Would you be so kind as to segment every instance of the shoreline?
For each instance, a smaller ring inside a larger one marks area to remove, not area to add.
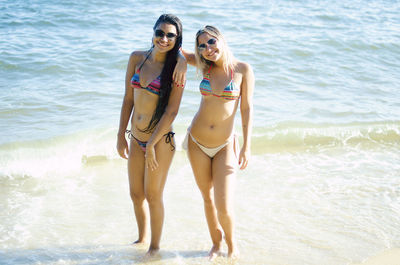
[[[360,263],[355,263],[351,265],[399,265],[400,263],[400,248],[391,248],[385,250],[381,252],[376,255],[370,257]]]

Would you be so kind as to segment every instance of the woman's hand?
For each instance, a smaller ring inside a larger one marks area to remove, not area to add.
[[[158,163],[156,159],[154,146],[152,145],[147,144],[146,146],[145,161],[146,168],[148,168],[153,171],[154,170],[158,167]]]
[[[118,136],[117,142],[117,146],[116,147],[119,155],[123,158],[128,159],[129,150],[127,142],[125,138],[125,136]]]
[[[180,54],[179,54],[177,59],[177,63],[174,70],[173,74],[173,78],[174,82],[178,87],[181,86],[183,87],[185,84],[186,80],[187,62],[184,56]]]
[[[250,151],[251,150],[242,148],[239,155],[239,165],[241,170],[245,169],[247,167],[250,157]]]

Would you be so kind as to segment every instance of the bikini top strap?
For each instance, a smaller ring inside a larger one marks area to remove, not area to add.
[[[212,65],[210,65],[208,70],[206,74],[206,75],[209,79],[211,69],[212,67]],[[231,71],[231,80],[233,80],[234,74],[234,72],[232,68],[230,69]]]
[[[138,69],[137,72],[140,72],[141,69],[144,64],[151,54],[153,48],[151,48],[148,52],[145,59],[141,64]]]
[[[212,65],[210,65],[208,70],[206,74],[206,77],[209,78],[211,69],[212,67]]]

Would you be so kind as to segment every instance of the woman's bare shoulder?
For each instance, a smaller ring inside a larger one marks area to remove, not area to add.
[[[240,61],[236,61],[235,66],[235,71],[240,73],[245,74],[249,72],[250,71],[252,71],[251,65],[245,62]]]
[[[130,55],[130,59],[135,61],[139,61],[143,59],[144,59],[144,57],[147,53],[149,51],[133,51]]]

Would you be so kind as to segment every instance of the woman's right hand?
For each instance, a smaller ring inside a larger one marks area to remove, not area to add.
[[[242,170],[246,168],[249,162],[250,156],[250,150],[245,148],[242,148],[239,155],[239,160],[238,160],[240,168],[240,170]]]
[[[173,78],[174,82],[178,87],[181,86],[183,87],[185,85],[186,81],[187,62],[184,56],[180,54],[179,54],[177,59],[177,63],[174,70],[173,74]]]
[[[117,145],[117,150],[120,156],[125,159],[128,159],[129,150],[127,140],[126,142],[125,136],[119,137],[121,136],[118,136]]]

